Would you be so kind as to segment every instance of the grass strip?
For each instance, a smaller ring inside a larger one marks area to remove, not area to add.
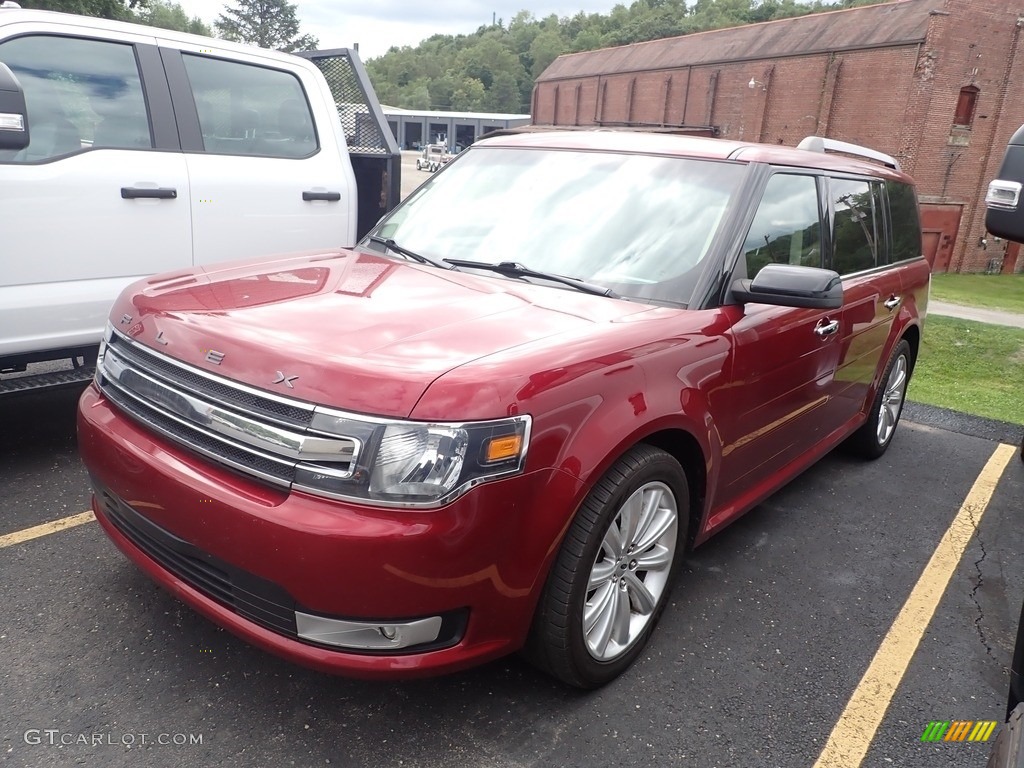
[[[923,340],[907,397],[917,402],[948,408],[983,417],[1024,424],[1024,330],[934,315],[929,315],[925,324]]]

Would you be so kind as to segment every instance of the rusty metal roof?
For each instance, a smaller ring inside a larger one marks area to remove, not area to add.
[[[537,82],[628,72],[677,68],[696,65],[768,59],[826,52],[911,44],[924,41],[931,12],[942,10],[946,0],[900,0],[894,2],[704,32],[617,47],[559,56],[540,76]]]

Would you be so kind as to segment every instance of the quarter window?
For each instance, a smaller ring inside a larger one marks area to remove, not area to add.
[[[892,262],[918,258],[922,255],[922,238],[917,199],[912,186],[897,182],[887,181],[886,185],[891,223],[892,243],[891,248]]]
[[[748,234],[744,247],[748,278],[753,278],[766,264],[775,263],[820,267],[822,262],[820,213],[816,179],[812,176],[788,174],[776,174],[770,178]]]
[[[152,136],[136,58],[132,45],[68,37],[38,35],[16,38],[0,44],[0,58],[17,76],[25,92],[30,132],[30,145],[24,149],[7,155],[0,154],[0,161],[22,163],[41,162],[91,148],[143,149],[152,147]]]
[[[879,188],[877,184],[861,180],[833,178],[830,182],[831,196],[834,213],[833,248],[834,257],[833,268],[841,275],[862,271],[886,263],[885,252],[880,240],[881,230],[879,214]]]
[[[307,157],[318,149],[313,120],[305,94],[298,80],[290,73],[256,66],[185,54],[183,58],[194,96],[206,152],[233,155],[256,155],[285,158]]]

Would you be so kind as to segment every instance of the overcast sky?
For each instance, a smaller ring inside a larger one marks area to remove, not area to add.
[[[607,13],[616,5],[616,0],[552,0],[547,4],[529,0],[494,0],[488,4],[465,0],[304,0],[297,0],[298,14],[302,33],[310,33],[318,37],[321,49],[352,47],[358,41],[362,60],[382,55],[393,45],[415,45],[434,34],[468,34],[498,18],[507,22],[521,10],[530,10],[538,20],[553,13],[560,17],[572,16],[581,11],[588,13]],[[188,16],[198,16],[211,26],[226,4],[223,0],[179,0]]]

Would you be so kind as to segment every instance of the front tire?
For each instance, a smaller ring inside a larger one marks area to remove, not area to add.
[[[901,340],[896,346],[884,370],[880,385],[871,405],[867,422],[852,435],[848,444],[853,452],[867,459],[877,459],[885,453],[895,433],[902,411],[912,368],[912,357],[910,347],[906,340]]]
[[[590,689],[606,684],[630,666],[645,646],[667,601],[672,580],[683,558],[689,522],[689,490],[685,472],[672,455],[643,443],[631,449],[608,470],[587,496],[570,528],[547,581],[528,639],[526,655],[534,664],[571,686]]]

